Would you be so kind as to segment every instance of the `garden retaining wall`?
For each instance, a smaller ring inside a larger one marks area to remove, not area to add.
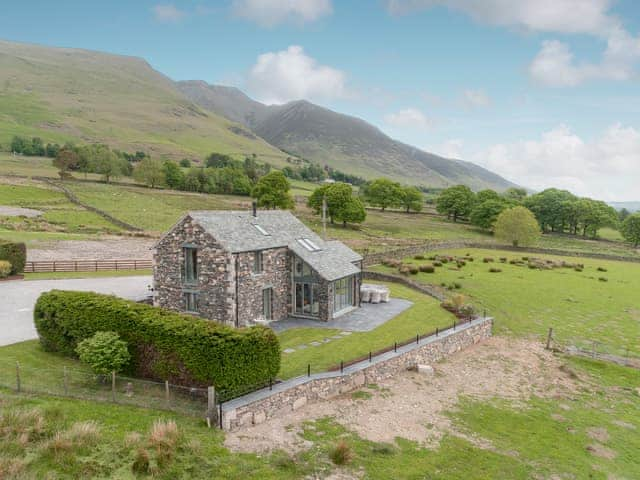
[[[412,343],[374,357],[371,361],[367,360],[345,367],[343,371],[327,372],[291,379],[273,386],[272,389],[266,388],[222,404],[220,411],[222,415],[220,423],[224,430],[231,431],[262,423],[271,418],[282,416],[307,405],[355,390],[365,385],[379,382],[409,369],[415,369],[418,364],[432,364],[446,357],[480,342],[492,336],[492,318],[478,318],[468,323],[457,326],[420,340],[420,343]]]

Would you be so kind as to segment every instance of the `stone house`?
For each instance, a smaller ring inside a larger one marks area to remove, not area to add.
[[[153,274],[154,278],[155,304],[161,307],[194,314],[232,326],[241,327],[293,317],[302,317],[328,321],[358,307],[363,257],[340,242],[323,240],[287,210],[257,211],[254,206],[253,211],[191,211],[180,219],[155,245]]]

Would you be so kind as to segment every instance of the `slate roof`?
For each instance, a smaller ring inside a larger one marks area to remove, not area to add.
[[[361,272],[352,262],[361,261],[363,257],[339,241],[325,241],[288,211],[276,210],[258,210],[256,218],[250,211],[192,211],[187,214],[206,231],[214,237],[224,248],[233,253],[284,247],[288,248],[310,265],[321,277],[331,281]],[[316,251],[309,251],[297,239],[308,239],[320,249]]]

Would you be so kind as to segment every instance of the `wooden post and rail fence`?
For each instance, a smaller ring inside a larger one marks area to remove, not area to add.
[[[63,272],[113,271],[124,270],[146,270],[152,268],[152,259],[130,259],[128,260],[67,260],[45,261],[27,261],[25,265],[24,273],[40,273]]]

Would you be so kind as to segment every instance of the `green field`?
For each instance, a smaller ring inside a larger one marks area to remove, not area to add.
[[[571,268],[559,268],[551,270],[533,270],[523,266],[499,263],[499,258],[515,259],[525,257],[559,260],[563,258],[545,255],[531,255],[492,250],[463,249],[438,252],[429,252],[428,256],[437,253],[461,257],[469,253],[475,260],[458,269],[450,263],[436,268],[435,274],[421,273],[411,277],[418,281],[437,285],[457,282],[461,284],[460,292],[468,296],[479,309],[487,311],[489,315],[495,317],[495,333],[538,338],[544,338],[551,326],[558,341],[583,346],[590,346],[592,341],[597,341],[623,354],[627,351],[636,354],[640,354],[640,312],[637,301],[640,284],[640,264],[634,263],[574,258],[565,258],[568,262],[584,264],[584,270],[580,273]],[[429,260],[404,259],[407,264],[432,264]],[[377,266],[375,270],[396,272],[388,267]],[[489,272],[490,267],[499,268],[503,272],[495,273]],[[495,263],[483,263],[484,257],[494,259]],[[607,270],[602,273],[598,268]]]
[[[208,429],[200,419],[151,409],[42,396],[18,395],[0,388],[0,425],[4,434],[0,437],[0,473],[5,478],[139,478],[133,472],[134,464],[140,465],[140,458],[148,458],[151,478],[282,479],[327,478],[333,473],[341,478],[398,479],[474,479],[591,478],[601,480],[613,478],[635,478],[640,466],[636,453],[640,447],[640,400],[633,390],[640,382],[640,372],[588,360],[566,359],[564,368],[578,378],[582,388],[563,403],[553,399],[533,398],[524,402],[511,402],[507,400],[461,398],[455,409],[449,412],[453,432],[444,436],[436,448],[427,448],[415,442],[397,437],[393,444],[379,443],[364,439],[329,418],[306,422],[298,435],[309,443],[299,452],[278,451],[262,455],[232,453],[223,446],[224,435],[216,429]],[[72,361],[40,352],[35,341],[0,348],[4,357],[20,353],[26,365],[34,368],[73,367]],[[344,442],[351,453],[352,459],[343,467],[334,466],[329,455],[339,442]],[[177,431],[174,435],[148,433],[156,420],[176,422]],[[591,454],[595,442],[591,436],[594,429],[604,432],[600,449],[608,454],[604,457]],[[373,390],[358,397],[365,401],[373,395],[385,394]],[[80,429],[79,422],[91,422]]]

